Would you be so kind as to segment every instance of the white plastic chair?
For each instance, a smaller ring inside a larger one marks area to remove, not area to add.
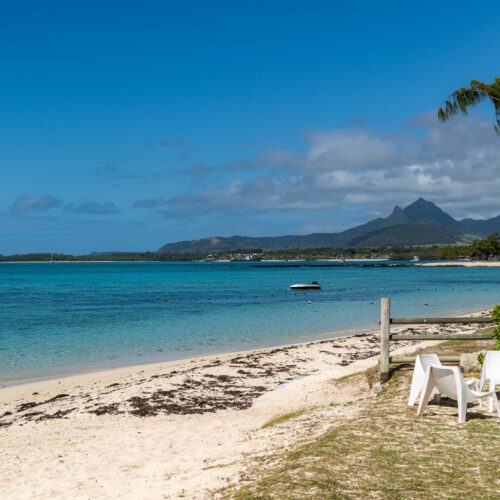
[[[417,355],[415,363],[409,397],[408,406],[413,406],[415,403],[424,386],[426,370],[430,366],[442,367],[443,366],[437,354],[426,354],[424,355]],[[475,380],[467,380],[466,384],[471,387],[475,382]],[[436,389],[433,393],[435,397],[439,395],[439,391]]]
[[[416,357],[409,397],[408,406],[413,406],[424,386],[426,371],[429,366],[442,366],[441,362],[437,354],[428,354],[424,355],[417,355]],[[433,394],[437,394],[436,390]]]
[[[479,390],[482,391],[485,383],[489,380],[489,391],[495,391],[496,384],[500,384],[500,351],[487,351],[485,356],[480,379],[479,386]],[[489,412],[493,412],[493,399],[490,399],[489,404]]]
[[[421,394],[417,415],[421,416],[424,412],[430,397],[434,390],[437,388],[441,394],[457,401],[458,405],[458,419],[459,423],[465,423],[467,406],[468,402],[477,399],[488,397],[492,399],[500,419],[500,408],[495,391],[481,392],[470,389],[466,383],[458,367],[441,367],[429,366],[426,372],[424,388]]]

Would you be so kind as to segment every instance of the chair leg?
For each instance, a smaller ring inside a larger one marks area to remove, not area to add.
[[[467,400],[464,398],[459,398],[461,399],[457,402],[458,404],[458,414],[459,412],[458,419],[459,423],[464,423],[466,422],[467,404]]]
[[[489,413],[492,413],[493,411],[494,400],[494,396],[492,396],[488,398],[489,400],[488,409]],[[489,391],[493,391],[493,395],[494,393],[496,398],[495,389],[495,385],[493,381],[494,380],[490,380],[489,389]]]
[[[492,406],[494,405],[497,412],[499,419],[500,417],[500,405],[498,401],[498,399],[495,392],[493,392],[492,396],[489,398]]]
[[[419,385],[417,381],[417,377],[414,376],[412,381],[409,398],[408,402],[408,406],[414,406],[415,403],[418,397],[421,387],[419,387]]]
[[[417,411],[417,415],[419,416],[423,415],[424,412],[428,403],[430,397],[435,387],[435,385],[429,381],[427,381],[427,384],[421,394],[419,405]]]

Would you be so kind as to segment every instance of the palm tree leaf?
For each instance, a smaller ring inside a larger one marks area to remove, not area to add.
[[[442,122],[447,121],[458,114],[467,115],[469,109],[488,99],[494,106],[496,122],[495,127],[496,132],[500,135],[500,78],[496,77],[492,84],[488,84],[475,80],[471,81],[470,87],[463,87],[453,92],[445,102],[443,106],[439,108],[437,114],[438,120]]]
[[[445,101],[444,108],[439,108],[438,113],[438,118],[442,121],[446,121],[459,113],[467,115],[469,108],[476,105],[488,97],[479,91],[471,88],[460,88],[451,94],[449,98]]]

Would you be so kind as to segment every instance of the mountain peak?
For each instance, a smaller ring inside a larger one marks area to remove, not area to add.
[[[434,207],[438,208],[435,203],[429,201],[424,199],[423,197],[419,197],[417,200],[406,207],[406,208],[413,207]]]
[[[415,221],[423,220],[430,221],[440,224],[449,225],[453,227],[457,227],[458,223],[455,219],[445,212],[434,203],[426,200],[421,197],[414,202],[406,207],[403,211],[404,213],[410,220]]]

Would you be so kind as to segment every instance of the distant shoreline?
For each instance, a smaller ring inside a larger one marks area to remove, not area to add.
[[[150,260],[133,260],[129,261],[123,260],[73,260],[49,261],[25,261],[19,260],[17,261],[0,261],[0,264],[60,264],[83,263],[145,263],[168,262],[195,262],[193,261],[182,261],[174,260],[170,261]]]
[[[376,262],[385,262],[391,259],[361,259],[313,259],[309,260],[305,259],[266,259],[253,261],[231,260],[215,260],[211,261],[197,260],[109,260],[66,260],[44,261],[40,260],[36,261],[26,261],[22,260],[10,261],[0,261],[0,264],[60,264],[83,263],[175,263],[203,263],[207,264],[228,263],[232,263],[239,264],[243,263],[254,264],[262,263],[297,264],[304,264],[313,262],[348,263],[352,263],[361,262],[365,263]],[[396,262],[408,263],[413,261],[407,260],[395,261]]]
[[[500,267],[500,261],[435,261],[437,262],[416,263],[415,266],[426,267]]]
[[[332,264],[353,263],[359,262],[365,264],[390,261],[390,259],[347,259],[343,260],[339,259],[292,260],[280,259],[272,259],[257,261],[239,261],[221,260],[217,261],[181,260],[72,260],[48,261],[25,261],[21,260],[13,261],[0,261],[0,264],[64,264],[87,263],[89,264],[104,263],[125,263],[129,264],[134,263],[168,263],[179,262],[215,264],[220,263],[233,263],[237,264],[246,263],[250,264],[267,263],[305,265],[309,263],[320,262],[331,262]],[[410,260],[392,261],[395,262],[401,262],[401,264],[386,264],[387,267],[407,266],[424,267],[500,267],[500,261],[442,261],[422,262]]]

